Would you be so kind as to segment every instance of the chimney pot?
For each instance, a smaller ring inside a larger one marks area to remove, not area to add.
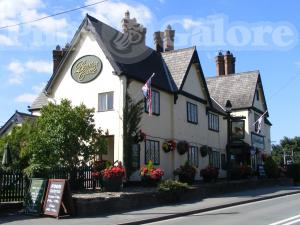
[[[216,74],[217,76],[221,76],[225,75],[225,71],[224,56],[220,50],[218,54],[215,58],[216,64]]]
[[[55,73],[63,57],[63,49],[62,51],[59,45],[57,45],[55,49],[54,51],[53,49],[53,73]]]
[[[165,51],[169,51],[174,50],[174,42],[175,34],[175,30],[172,30],[172,29],[171,25],[168,25],[165,30],[164,35],[164,49]]]
[[[155,50],[158,52],[163,52],[163,48],[164,48],[163,44],[164,36],[164,32],[156,31],[158,32],[154,32],[153,36],[154,38],[154,42]]]
[[[224,56],[225,72],[225,75],[232,74],[236,73],[235,72],[235,60],[236,60],[232,53],[230,51],[226,51],[226,54]]]

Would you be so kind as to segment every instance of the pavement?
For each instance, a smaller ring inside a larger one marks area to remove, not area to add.
[[[182,204],[176,204],[158,207],[137,210],[126,212],[110,215],[104,215],[92,217],[76,217],[72,218],[68,217],[59,219],[48,217],[34,217],[26,215],[18,214],[9,215],[0,217],[0,224],[33,225],[47,224],[51,225],[62,224],[70,225],[85,224],[90,225],[103,224],[107,225],[118,224],[141,224],[150,223],[196,214],[225,208],[263,200],[277,198],[281,196],[290,196],[300,194],[300,186],[273,186],[275,187],[262,188],[220,195]]]

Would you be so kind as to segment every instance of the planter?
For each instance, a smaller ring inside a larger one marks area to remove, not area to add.
[[[103,185],[104,191],[113,192],[117,192],[121,190],[122,186],[122,177],[113,177],[115,178],[107,179],[103,179]]]
[[[195,179],[195,174],[194,176],[183,174],[179,174],[178,177],[179,181],[183,183],[193,184]]]
[[[175,203],[180,201],[181,200],[181,196],[185,193],[185,191],[179,190],[174,190],[172,191],[159,191],[157,196],[159,201],[159,202],[166,203]]]
[[[147,187],[157,187],[158,185],[161,180],[162,179],[153,179],[149,176],[141,176],[141,178],[142,186]]]

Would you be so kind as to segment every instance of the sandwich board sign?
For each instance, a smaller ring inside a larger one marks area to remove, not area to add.
[[[64,179],[49,179],[48,184],[48,186],[44,203],[44,214],[46,215],[53,216],[59,218],[60,216],[67,215],[73,215],[74,213],[74,208],[68,181]]]
[[[38,178],[32,178],[30,181],[30,186],[29,191],[26,196],[25,199],[24,204],[25,202],[25,214],[40,215],[41,213],[44,198],[47,185],[47,181],[46,179]]]

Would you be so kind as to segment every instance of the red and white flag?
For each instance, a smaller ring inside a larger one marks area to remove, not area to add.
[[[152,98],[151,81],[152,79],[155,74],[154,72],[151,76],[146,82],[142,88],[142,91],[144,96],[146,100],[146,106],[150,116],[151,114],[152,116]]]

